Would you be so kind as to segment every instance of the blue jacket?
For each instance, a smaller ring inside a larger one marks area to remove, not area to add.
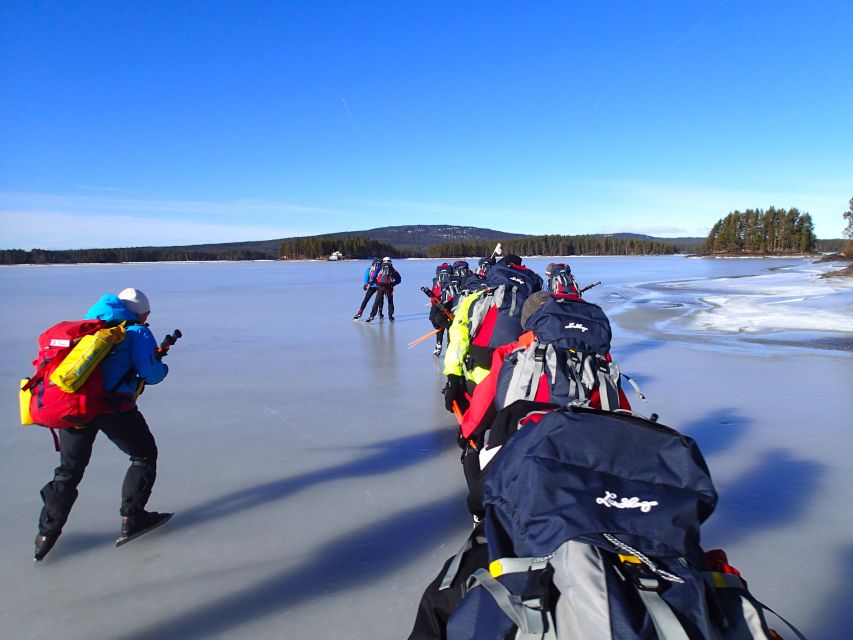
[[[139,377],[149,384],[156,384],[163,380],[168,372],[168,367],[156,356],[157,342],[149,328],[142,324],[127,324],[125,339],[117,344],[103,362],[104,386],[106,390],[121,393],[135,393]],[[85,319],[98,319],[117,324],[123,321],[139,322],[139,317],[125,307],[120,299],[115,294],[105,294],[88,312]],[[119,387],[115,388],[121,379],[125,380]],[[128,375],[131,370],[134,374]]]
[[[376,276],[378,272],[381,265],[375,262],[368,266],[364,273],[363,284],[369,286],[369,288],[376,288]]]

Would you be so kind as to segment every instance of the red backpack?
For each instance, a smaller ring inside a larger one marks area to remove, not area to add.
[[[61,429],[85,425],[101,413],[116,410],[117,397],[104,390],[104,380],[101,366],[96,367],[84,384],[76,392],[67,393],[50,381],[51,375],[71,351],[80,339],[110,326],[105,321],[99,320],[63,321],[44,331],[38,338],[39,352],[33,363],[36,372],[22,384],[22,394],[29,394],[28,405],[31,422],[52,429]],[[58,443],[54,433],[54,439],[58,451]],[[22,405],[27,401],[22,398]]]

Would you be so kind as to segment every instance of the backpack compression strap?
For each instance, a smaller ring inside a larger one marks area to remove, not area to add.
[[[790,622],[785,618],[775,611],[755,598],[748,590],[745,582],[738,575],[713,571],[703,572],[703,576],[708,584],[715,590],[730,589],[740,593],[741,606],[745,606],[744,601],[762,610],[772,613],[789,627],[799,640],[806,640],[805,636]],[[745,620],[750,616],[744,615]]]
[[[617,364],[595,354],[586,354],[571,350],[567,362],[567,374],[569,385],[569,399],[576,398],[579,403],[587,404],[594,389],[598,389],[602,409],[606,411],[614,411],[620,408],[619,383],[621,374]],[[504,407],[517,400],[533,400],[536,394],[538,383],[545,370],[546,363],[550,374],[550,384],[555,385],[558,368],[558,362],[556,350],[553,344],[543,345],[535,341],[528,349],[519,350],[518,357],[509,382]]]
[[[515,640],[557,640],[552,618],[549,612],[543,610],[542,602],[540,598],[523,599],[519,596],[515,595],[496,579],[485,569],[479,569],[468,579],[468,590],[479,584],[491,595],[495,602],[505,615],[515,624],[518,629]]]
[[[474,535],[468,538],[459,550],[454,557],[447,570],[439,587],[439,591],[445,590],[451,587],[453,581],[458,573],[464,554],[472,548],[475,542],[481,545],[489,542],[485,536]]]

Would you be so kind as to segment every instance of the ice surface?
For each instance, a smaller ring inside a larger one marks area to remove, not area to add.
[[[397,321],[367,325],[350,320],[362,296],[360,281],[366,263],[192,263],[0,268],[0,368],[3,458],[0,607],[0,635],[4,638],[406,638],[422,591],[469,531],[453,416],[444,411],[439,392],[443,381],[429,341],[410,350],[407,343],[431,329],[421,285],[429,284],[436,261],[410,260],[396,263],[404,279],[396,293]],[[581,285],[602,280],[586,297],[604,307],[614,323],[614,356],[650,398],[636,408],[696,438],[705,453],[722,499],[703,536],[705,547],[724,546],[758,597],[794,621],[811,638],[845,637],[853,621],[853,514],[851,358],[853,299],[849,283],[815,276],[829,267],[802,260],[690,260],[678,257],[568,259]],[[185,334],[168,356],[170,375],[162,384],[149,387],[139,401],[160,449],[159,475],[149,507],[177,513],[169,524],[117,550],[112,543],[119,529],[118,504],[126,459],[101,436],[65,532],[47,559],[34,568],[31,553],[42,488],[58,462],[47,430],[18,427],[16,383],[31,371],[37,333],[56,320],[79,318],[101,293],[129,286],[143,289],[152,301],[151,326],[158,338],[178,327]],[[525,260],[540,273],[552,258]]]

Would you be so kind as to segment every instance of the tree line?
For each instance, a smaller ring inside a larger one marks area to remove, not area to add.
[[[54,250],[33,249],[28,251],[19,249],[0,250],[0,265],[27,264],[39,265],[46,264],[108,263],[137,262],[179,261],[248,260],[271,259],[277,257],[266,252],[246,249],[230,249],[221,251],[199,250],[172,248],[112,248],[108,249]]]
[[[604,235],[542,235],[501,240],[503,252],[524,255],[556,256],[581,255],[601,256],[606,255],[668,255],[678,253],[679,249],[675,245],[652,240],[633,238],[622,238]],[[427,250],[427,257],[463,256],[476,256],[491,255],[495,246],[494,241],[477,241],[473,242],[444,243],[431,246]]]
[[[330,236],[312,236],[287,240],[281,244],[278,256],[282,259],[309,259],[328,258],[334,251],[338,251],[348,258],[361,258],[391,256],[398,257],[406,255],[391,245],[361,236],[334,237]]]
[[[56,264],[226,260],[292,259],[322,259],[339,250],[346,258],[395,257],[433,257],[491,255],[495,246],[494,240],[441,243],[429,247],[425,250],[403,249],[362,236],[311,236],[282,241],[277,256],[262,250],[231,248],[222,250],[158,247],[110,249],[53,250],[34,249],[30,251],[17,249],[0,250],[0,264]],[[679,249],[674,245],[650,240],[597,235],[544,235],[501,240],[504,251],[524,255],[664,255],[677,253]]]
[[[805,253],[814,251],[817,241],[811,216],[807,213],[800,212],[797,208],[784,209],[771,206],[767,210],[749,209],[743,212],[736,210],[717,222],[700,248],[700,252],[706,254],[734,253],[765,254]]]

